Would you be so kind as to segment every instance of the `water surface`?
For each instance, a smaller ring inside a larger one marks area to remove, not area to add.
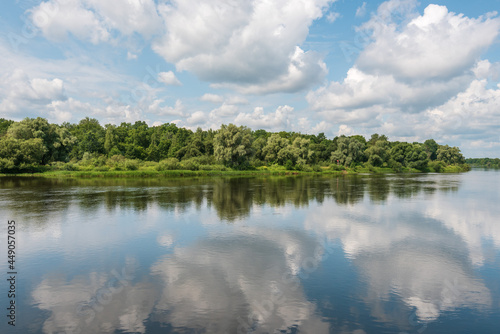
[[[0,178],[1,253],[6,258],[7,219],[17,221],[17,315],[15,331],[2,320],[1,333],[392,333],[495,333],[500,321],[500,171],[475,170],[464,174],[443,174],[331,177],[269,177],[123,180],[83,179]],[[0,307],[7,308],[7,282],[3,278],[0,284]],[[7,260],[0,262],[0,272],[6,277]]]

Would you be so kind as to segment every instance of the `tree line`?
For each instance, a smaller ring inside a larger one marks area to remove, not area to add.
[[[132,170],[144,167],[160,170],[187,169],[193,170],[200,169],[235,169],[240,170],[271,167],[280,167],[287,170],[318,171],[328,167],[337,170],[362,166],[371,168],[384,167],[398,172],[407,169],[439,172],[451,164],[466,169],[466,161],[459,148],[440,144],[430,138],[423,143],[391,142],[385,135],[373,134],[369,140],[359,135],[327,138],[323,132],[317,135],[283,131],[279,132],[270,132],[261,129],[254,131],[245,126],[223,125],[217,130],[203,130],[199,128],[194,131],[168,123],[157,126],[149,126],[143,120],[134,123],[108,124],[103,126],[95,119],[87,117],[76,123],[53,124],[38,116],[17,122],[0,118],[0,173],[32,172],[53,169],[75,170],[93,168],[100,170]]]
[[[474,167],[496,168],[500,168],[500,158],[468,158],[470,159],[466,159],[466,163]]]

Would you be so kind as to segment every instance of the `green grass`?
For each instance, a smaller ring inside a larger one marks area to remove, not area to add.
[[[334,166],[336,168],[325,166],[313,168],[308,166],[302,170],[288,170],[283,166],[275,165],[258,167],[252,170],[235,170],[227,168],[223,170],[206,168],[198,170],[189,170],[185,169],[179,170],[158,170],[155,164],[144,165],[135,170],[117,170],[114,168],[107,168],[88,166],[78,166],[73,170],[63,170],[66,169],[54,166],[49,170],[37,173],[4,174],[0,174],[0,176],[22,176],[29,177],[33,176],[48,177],[89,178],[164,178],[187,177],[214,176],[245,176],[260,175],[264,176],[283,175],[333,175],[373,174],[379,174],[396,173],[393,169],[386,167],[375,167],[368,164],[364,164],[358,165],[352,168],[346,168]],[[452,165],[444,167],[441,171],[443,173],[455,173],[464,172],[468,170],[465,166]],[[423,171],[412,168],[403,167],[399,173],[411,173],[434,172],[433,168]]]

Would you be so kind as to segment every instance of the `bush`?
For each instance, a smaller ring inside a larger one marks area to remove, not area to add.
[[[250,165],[256,168],[260,167],[265,165],[265,162],[255,157],[250,160]]]
[[[315,164],[312,168],[313,171],[316,172],[321,172],[324,170],[320,167],[322,166],[316,165]]]
[[[181,163],[183,169],[192,170],[199,170],[200,165],[195,161],[193,159],[189,159],[184,161]]]
[[[104,155],[100,155],[96,157],[95,157],[92,162],[95,167],[100,167],[105,165],[107,161],[107,159]]]
[[[85,152],[79,164],[83,166],[88,166],[92,164],[93,162],[93,157],[91,153],[87,152]]]
[[[109,169],[109,166],[99,166],[94,169],[94,170],[103,172],[105,171],[109,171],[110,167]]]
[[[367,162],[364,164],[365,166],[370,172],[375,173],[376,171],[375,167],[371,164],[368,162]]]
[[[428,165],[431,170],[437,173],[443,172],[446,165],[445,164],[443,161],[430,161]]]
[[[127,159],[124,164],[125,169],[128,170],[137,170],[139,168],[139,164],[137,160]]]
[[[15,164],[13,160],[13,159],[0,158],[0,172],[5,173],[7,173],[14,170],[15,168]]]
[[[401,163],[396,161],[392,159],[390,159],[388,163],[388,166],[396,172],[402,172],[402,167],[403,167]]]
[[[345,170],[345,167],[342,165],[332,164],[331,166],[330,164],[330,169],[334,171],[341,171]]]
[[[66,163],[62,168],[63,170],[70,171],[77,171],[78,169],[78,167],[72,163],[70,162]]]
[[[293,167],[293,162],[291,160],[287,160],[285,164],[285,169],[287,170],[291,170],[295,169]]]
[[[168,159],[161,160],[158,164],[156,168],[158,171],[171,170],[177,170],[181,169],[181,165],[179,163],[178,159],[174,158],[166,158]]]
[[[228,169],[223,165],[199,165],[199,170],[210,171],[224,171]]]

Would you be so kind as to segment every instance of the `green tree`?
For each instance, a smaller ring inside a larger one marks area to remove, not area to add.
[[[388,141],[386,136],[380,136],[377,134],[373,134],[368,144],[369,147],[365,150],[365,154],[368,159],[368,163],[374,166],[381,166],[388,161],[389,155],[390,144]]]
[[[364,145],[361,140],[357,137],[348,137],[342,136],[338,138],[336,151],[332,152],[331,157],[331,161],[335,164],[338,160],[341,165],[348,166],[352,165],[353,163],[357,163],[362,161],[364,156]],[[359,136],[363,139],[364,137]]]
[[[304,165],[313,162],[315,153],[314,151],[310,149],[311,140],[304,138],[298,137],[293,140],[292,146],[292,151],[297,160],[297,164]]]
[[[80,159],[82,158],[84,153],[86,152],[99,154],[104,153],[105,129],[99,124],[98,120],[92,118],[86,117],[80,121],[77,125],[70,127],[70,132],[76,139],[76,144],[73,148],[70,156]]]
[[[40,164],[46,164],[53,161],[58,161],[65,160],[70,149],[76,141],[66,128],[62,128],[55,124],[51,124],[44,118],[39,117],[37,118],[26,118],[22,121],[11,124],[7,131],[7,135],[15,139],[20,140],[40,139],[44,148]]]
[[[251,131],[249,128],[242,126],[238,127],[233,124],[228,125],[222,125],[218,131],[214,138],[214,149],[215,159],[220,162],[221,162],[227,166],[239,168],[246,168],[251,152],[252,138]]]
[[[288,149],[289,144],[290,146],[288,139],[284,138],[279,134],[275,133],[270,136],[267,140],[266,144],[262,150],[262,154],[265,160],[269,163],[276,163],[283,164],[287,159],[289,147]]]
[[[457,147],[451,147],[447,145],[443,146],[439,146],[439,147],[436,153],[437,153],[437,160],[445,162],[447,165],[458,164],[463,164],[465,163],[465,159],[464,157],[461,153],[459,148]]]
[[[0,138],[0,165],[2,172],[21,171],[33,168],[42,164],[43,156],[48,152],[41,138],[17,139],[10,136],[5,136]]]
[[[429,139],[424,142],[424,148],[427,153],[428,157],[431,161],[433,161],[437,159],[437,151],[439,147],[439,146],[434,139]]]
[[[3,118],[0,118],[0,136],[1,136],[5,135],[7,131],[10,126],[10,125],[14,123],[15,122],[11,120],[7,120]]]

